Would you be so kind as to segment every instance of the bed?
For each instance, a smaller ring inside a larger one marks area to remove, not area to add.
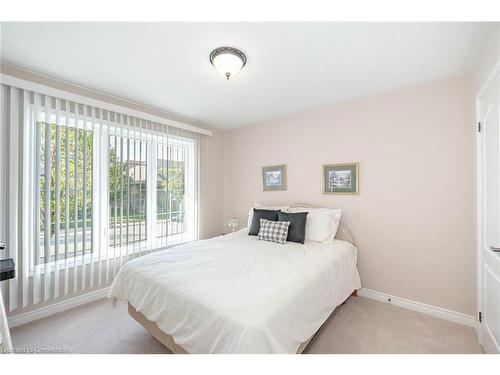
[[[301,353],[334,310],[361,286],[357,266],[357,251],[346,227],[341,226],[333,243],[318,243],[307,240],[305,244],[291,243],[284,245],[259,240],[245,230],[160,251],[130,261],[122,267],[109,290],[108,297],[117,301],[127,301],[130,315],[146,328],[151,334],[174,353]]]

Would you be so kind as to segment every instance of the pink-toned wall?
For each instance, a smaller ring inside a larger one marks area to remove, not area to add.
[[[363,287],[472,315],[476,312],[475,226],[474,117],[472,77],[464,76],[411,87],[333,105],[226,132],[224,142],[224,188],[223,207],[224,223],[230,216],[237,216],[245,223],[247,210],[255,202],[274,204],[300,202],[343,209],[343,219],[351,230],[359,251],[359,266]],[[360,162],[360,194],[356,196],[326,195],[321,194],[321,164]],[[261,167],[280,163],[288,164],[288,190],[284,192],[261,192]]]
[[[212,129],[213,135],[210,137],[202,137],[200,144],[200,215],[199,225],[200,238],[204,239],[220,235],[222,232],[222,226],[221,219],[223,216],[223,161],[224,134],[221,130]]]

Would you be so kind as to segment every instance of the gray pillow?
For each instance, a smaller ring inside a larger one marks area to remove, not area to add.
[[[288,228],[290,223],[283,221],[271,221],[264,219],[260,219],[260,229],[258,235],[258,239],[261,240],[274,242],[282,244],[286,244],[287,240]]]
[[[305,241],[306,225],[307,216],[308,212],[292,213],[286,213],[280,211],[278,214],[278,221],[290,222],[289,226],[288,231],[287,241],[299,243],[304,244]]]
[[[249,235],[253,235],[257,236],[259,232],[260,226],[260,219],[265,219],[271,221],[277,221],[278,219],[278,214],[281,210],[274,210],[258,209],[254,208],[253,210],[253,214],[252,223],[249,229]]]

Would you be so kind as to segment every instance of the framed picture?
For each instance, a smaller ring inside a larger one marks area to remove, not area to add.
[[[346,164],[339,164],[323,165],[323,194],[359,194],[359,163],[350,163]]]
[[[281,191],[287,189],[287,169],[286,165],[276,165],[274,166],[267,166],[262,168],[262,191]]]

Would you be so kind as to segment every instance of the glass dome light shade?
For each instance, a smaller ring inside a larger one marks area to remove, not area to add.
[[[210,61],[217,71],[225,75],[227,80],[231,77],[238,73],[243,68],[246,63],[246,58],[244,54],[240,51],[231,47],[222,47],[212,51],[210,57]]]

